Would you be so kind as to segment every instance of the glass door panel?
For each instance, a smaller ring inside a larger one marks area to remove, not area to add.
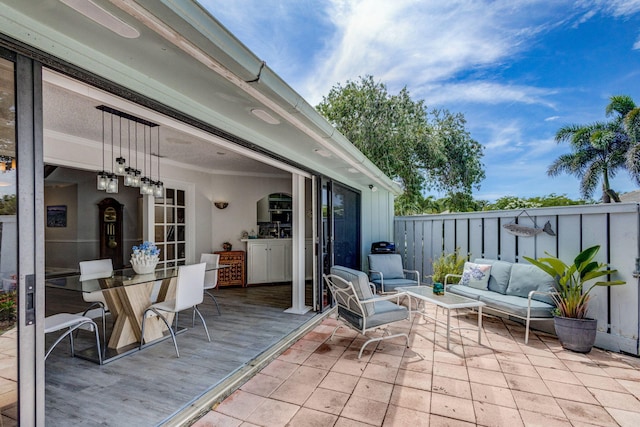
[[[343,185],[323,177],[320,181],[320,216],[320,222],[319,226],[320,232],[320,247],[322,258],[322,265],[323,273],[328,274],[332,265],[340,265],[360,270],[360,249],[361,245],[360,218],[360,194]],[[316,293],[320,307],[317,308],[321,311],[330,306],[330,299],[323,280],[320,280]]]
[[[18,366],[17,351],[18,339],[17,304],[18,296],[17,277],[17,255],[18,251],[17,238],[17,192],[16,177],[17,173],[15,117],[16,109],[15,86],[15,63],[0,58],[0,280],[0,364],[4,367],[0,372],[0,413],[2,418],[0,425],[15,425],[17,421],[18,388],[16,380],[18,376]]]

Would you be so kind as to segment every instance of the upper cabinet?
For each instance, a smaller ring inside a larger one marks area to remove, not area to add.
[[[292,197],[284,193],[273,193],[261,199],[257,202],[257,223],[267,223],[278,222],[284,225],[291,224],[292,214]]]

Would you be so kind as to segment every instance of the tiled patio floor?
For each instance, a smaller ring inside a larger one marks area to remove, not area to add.
[[[257,426],[472,426],[640,426],[640,359],[595,349],[585,355],[564,350],[555,337],[542,333],[532,333],[529,345],[524,345],[524,327],[506,320],[485,316],[481,346],[477,342],[477,332],[469,330],[453,333],[451,351],[447,351],[445,329],[415,314],[412,321],[397,323],[393,330],[410,331],[410,348],[406,348],[400,339],[369,346],[359,361],[357,355],[364,338],[347,328],[340,328],[333,340],[328,340],[337,322],[333,319],[326,320],[194,424],[198,427]],[[477,315],[461,311],[451,321],[476,326]]]

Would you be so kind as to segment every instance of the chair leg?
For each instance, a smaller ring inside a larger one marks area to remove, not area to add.
[[[179,358],[179,352],[176,338],[175,333],[173,329],[169,324],[165,317],[158,310],[150,308],[146,310],[143,314],[143,318],[141,328],[141,334],[140,349],[142,349],[144,340],[144,328],[146,317],[146,313],[149,311],[153,311],[163,322],[166,326],[170,333],[172,338],[177,357]],[[177,317],[177,312],[176,315]]]
[[[94,321],[90,320],[85,320],[75,325],[70,327],[66,332],[59,336],[46,353],[44,359],[45,361],[56,346],[67,336],[69,336],[70,342],[70,348],[72,357],[75,357],[74,340],[73,338],[74,332],[78,331],[83,325],[88,324],[92,327],[91,328],[95,334],[96,340],[97,351],[100,365],[102,365],[103,358],[102,357],[102,350],[100,347],[100,339],[97,325]]]
[[[101,309],[102,331],[103,343],[102,347],[102,351],[106,352],[106,309],[105,305],[101,302],[94,302],[84,311],[82,315],[85,316],[92,308],[97,306]]]
[[[78,329],[76,328],[70,327],[68,332],[66,333],[69,335],[70,341],[70,346],[71,356],[74,357],[75,357],[74,343],[73,336],[73,331]]]
[[[409,339],[407,334],[405,333],[398,333],[400,334],[395,334],[381,337],[371,338],[363,344],[358,355],[358,359],[360,359],[364,350],[367,345],[373,342],[376,342],[381,341],[386,339],[390,339],[403,336],[404,337],[405,337],[407,343],[407,347],[409,347]]]
[[[210,291],[205,290],[205,293],[211,297],[216,306],[218,313],[218,315],[221,315],[220,309],[217,301],[214,295],[209,292]]]
[[[201,313],[197,307],[198,306],[194,306],[194,317],[196,312],[197,313],[201,320],[203,324],[209,342],[211,342],[211,340],[206,323]]]

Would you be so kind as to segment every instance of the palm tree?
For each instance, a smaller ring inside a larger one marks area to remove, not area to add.
[[[615,111],[623,116],[623,126],[627,134],[631,141],[629,150],[627,154],[626,167],[636,184],[640,185],[640,107],[637,107],[630,97],[624,96],[612,97],[612,101],[616,97],[616,107]]]
[[[623,122],[626,115],[636,107],[629,96],[612,96],[606,110],[607,115],[618,114],[613,120],[606,122],[598,122],[587,125],[570,125],[562,127],[557,131],[555,139],[558,143],[565,142],[570,142],[572,152],[568,154],[563,154],[550,165],[547,172],[549,176],[557,176],[563,173],[574,175],[580,179],[580,190],[583,197],[590,199],[601,181],[602,189],[602,201],[609,204],[612,199],[616,202],[620,201],[618,195],[610,186],[610,179],[614,177],[620,169],[627,168],[627,153],[632,144]]]

